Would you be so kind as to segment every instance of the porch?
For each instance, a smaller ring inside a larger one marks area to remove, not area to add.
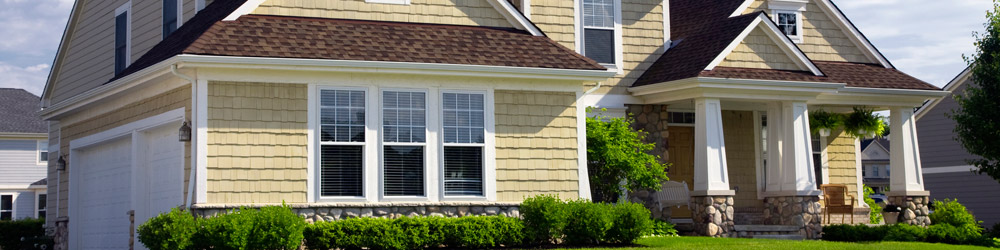
[[[851,223],[851,216],[836,214],[825,222],[823,216],[824,207],[820,184],[841,184],[848,186],[849,194],[855,198],[853,217],[854,223],[867,223],[868,207],[864,204],[858,139],[847,135],[842,129],[827,136],[813,135],[809,125],[809,111],[818,109],[838,113],[847,113],[857,106],[891,113],[890,127],[893,152],[903,152],[894,155],[891,163],[892,183],[891,203],[904,206],[914,197],[924,198],[929,194],[923,188],[912,109],[938,93],[903,90],[876,90],[853,88],[834,83],[759,81],[712,78],[697,78],[632,88],[633,94],[642,98],[645,104],[627,106],[626,112],[634,116],[638,128],[650,133],[647,139],[658,144],[654,152],[673,165],[667,170],[671,181],[686,184],[690,197],[687,203],[653,207],[653,215],[681,222],[691,221],[694,232],[700,235],[730,237],[752,237],[755,231],[781,230],[807,238],[818,238],[824,223]],[[929,224],[923,203],[909,208],[916,216],[907,219],[913,224]],[[655,192],[635,192],[632,199],[647,202],[658,197]]]

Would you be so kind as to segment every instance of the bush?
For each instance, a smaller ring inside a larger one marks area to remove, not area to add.
[[[397,219],[373,218],[354,218],[328,222],[319,222],[307,226],[304,233],[307,247],[311,249],[408,249],[433,248],[444,246],[455,248],[491,248],[503,246],[508,247],[520,245],[524,238],[524,225],[519,219],[502,216],[473,216],[457,218],[420,217],[405,217]]]
[[[138,227],[138,240],[150,250],[187,249],[193,245],[191,238],[196,231],[196,222],[194,216],[187,212],[174,208],[169,212],[152,218]]]
[[[598,244],[603,241],[607,232],[613,225],[612,211],[608,205],[599,203],[592,203],[586,200],[570,201],[567,205],[569,216],[566,221],[564,230],[566,241],[571,244]]]
[[[927,228],[927,241],[929,242],[955,244],[971,244],[981,239],[982,238],[981,229],[976,225],[966,225],[957,227],[950,224],[933,224]]]
[[[199,220],[197,233],[193,235],[194,249],[212,249],[239,250],[250,249],[249,244],[250,236],[254,229],[254,216],[257,211],[252,209],[243,208],[231,210],[229,213],[210,218]]]
[[[890,241],[912,242],[916,242],[925,241],[927,236],[927,230],[924,228],[919,226],[904,224],[897,224],[893,225],[890,225],[883,240]]]
[[[888,226],[879,226],[873,227],[865,225],[853,225],[841,224],[839,225],[831,225],[823,227],[823,231],[822,239],[828,241],[859,242],[871,242],[883,240],[888,230]]]
[[[966,207],[955,200],[946,199],[943,201],[934,201],[935,211],[929,215],[932,224],[928,229],[928,241],[955,244],[970,244],[976,242],[981,241],[983,229],[979,225],[979,223],[971,213],[967,211]]]
[[[553,243],[563,235],[562,231],[565,226],[567,215],[566,204],[555,196],[543,195],[527,198],[520,206],[520,212],[524,221],[526,237],[530,243],[543,244]]]
[[[627,244],[632,243],[639,238],[652,230],[653,226],[653,221],[649,210],[642,205],[637,203],[626,202],[614,205],[612,214],[613,218],[613,222],[611,227],[608,231],[606,237],[607,242],[618,244]]]
[[[445,243],[448,247],[455,248],[470,248],[477,249],[490,248],[502,246],[511,246],[520,245],[523,240],[523,233],[524,225],[519,219],[502,216],[472,216],[470,217],[463,217],[445,220]]]
[[[261,208],[255,215],[254,222],[254,229],[251,234],[248,249],[298,249],[303,239],[303,232],[306,222],[300,217],[292,211],[290,207],[286,206],[279,207],[275,206]]]
[[[22,219],[24,220],[4,221],[0,221],[0,249],[53,249],[53,241],[50,237],[46,236],[44,227],[45,219]]]
[[[870,197],[874,192],[872,188],[866,185],[865,184],[863,192],[864,196],[863,195],[864,202],[868,205],[870,209],[869,218],[869,223],[873,224],[877,224],[881,222],[883,218],[882,212],[883,208],[880,206]]]
[[[946,199],[943,201],[934,201],[934,212],[929,214],[932,224],[949,224],[953,226],[959,227],[967,225],[978,225],[979,223],[971,213],[967,211],[966,207],[955,200]],[[981,233],[981,230],[977,231]]]
[[[678,231],[675,229],[673,224],[669,222],[660,220],[654,220],[650,232],[646,235],[651,236],[678,236]]]

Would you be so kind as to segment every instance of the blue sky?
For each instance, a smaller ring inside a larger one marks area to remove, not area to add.
[[[992,7],[992,1],[986,0],[833,0],[845,13],[897,68],[934,85],[942,86],[967,66],[961,55],[974,53],[972,32],[982,30],[986,10]],[[39,95],[43,88],[74,0],[0,0],[0,88],[22,88]]]

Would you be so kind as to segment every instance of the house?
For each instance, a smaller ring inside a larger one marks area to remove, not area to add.
[[[898,203],[916,199],[918,213],[927,194],[921,184],[912,131],[912,108],[945,93],[895,69],[828,0],[800,1],[686,0],[664,1],[612,0],[543,1],[371,0],[125,1],[77,1],[41,102],[64,164],[50,164],[50,185],[59,202],[49,205],[59,218],[53,224],[60,247],[121,248],[133,241],[127,232],[155,214],[180,205],[208,216],[234,207],[289,204],[310,221],[366,216],[501,214],[517,215],[517,206],[526,197],[547,193],[570,199],[590,198],[585,142],[586,107],[607,108],[612,115],[633,114],[672,166],[671,177],[693,183],[691,212],[701,235],[734,236],[732,208],[758,211],[762,223],[792,226],[809,238],[819,236],[819,184],[848,184],[852,193],[860,190],[858,140],[841,135],[810,138],[807,115],[811,108],[845,113],[857,105],[891,111],[899,120],[892,129],[899,132],[895,152],[911,152],[891,164],[899,171]],[[923,213],[911,223],[926,223]]]
[[[891,157],[889,149],[890,147],[890,141],[884,138],[863,140],[861,143],[862,155],[862,175],[864,185],[871,187],[875,193],[884,195],[889,186],[891,170],[890,165]]]
[[[948,115],[961,108],[952,95],[963,93],[972,82],[971,78],[971,69],[966,69],[945,86],[944,90],[951,93],[947,96],[928,103],[920,108],[916,113],[918,134],[920,140],[921,162],[926,183],[926,188],[932,192],[931,198],[936,200],[951,199],[956,199],[970,210],[982,224],[988,228],[995,224],[1000,222],[1000,212],[995,209],[1000,203],[1000,197],[994,194],[1000,191],[1000,183],[986,175],[980,175],[973,172],[975,168],[966,161],[979,158],[964,149],[953,131],[957,124]]]
[[[48,152],[49,148],[48,133],[46,124],[37,113],[40,109],[38,101],[39,97],[22,89],[0,88],[0,146],[0,220],[12,220],[30,218],[46,218],[48,205],[46,167],[49,160]]]

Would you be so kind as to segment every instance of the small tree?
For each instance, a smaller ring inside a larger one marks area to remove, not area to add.
[[[587,133],[587,146],[588,168],[591,188],[595,201],[610,202],[615,202],[622,193],[621,182],[625,183],[624,188],[628,191],[639,189],[646,189],[659,190],[662,181],[667,180],[666,173],[667,164],[660,163],[660,157],[648,153],[655,148],[655,144],[643,142],[647,133],[632,128],[633,119],[629,118],[613,118],[598,116],[596,117],[588,117],[586,121]]]
[[[975,33],[977,50],[972,57],[966,57],[966,61],[970,64],[972,81],[963,93],[955,93],[954,97],[961,106],[949,116],[957,122],[954,130],[958,139],[966,150],[973,155],[977,155],[981,159],[969,160],[969,163],[977,167],[976,173],[988,175],[1000,182],[1000,147],[996,147],[996,142],[1000,141],[1000,5],[994,0],[994,10],[987,12],[986,32],[982,33]]]

